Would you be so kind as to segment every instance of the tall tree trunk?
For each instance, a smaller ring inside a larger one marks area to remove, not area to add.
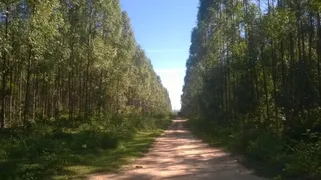
[[[275,115],[277,118],[278,114],[278,109],[277,105],[278,107],[277,100],[277,79],[276,58],[275,48],[274,45],[273,40],[271,40],[272,56],[271,55],[272,61],[272,74],[273,88],[273,92],[275,107]]]
[[[32,50],[32,45],[30,43],[29,48],[28,58],[27,71],[26,83],[25,92],[25,99],[24,107],[23,120],[23,124],[26,129],[27,127],[27,122],[29,118],[30,104],[30,93],[31,69]]]
[[[318,35],[317,42],[317,64],[318,74],[317,72],[318,76],[318,84],[319,100],[319,105],[321,105],[321,70],[320,66],[321,60],[321,22],[320,13],[316,13],[317,15],[317,37]]]
[[[266,79],[265,65],[263,64],[262,63],[263,79],[264,91],[265,95],[265,99],[266,111],[266,115],[269,122],[270,119],[270,111],[269,106],[268,93],[268,89]],[[261,60],[264,61],[264,45],[262,45],[261,50]]]
[[[5,116],[6,98],[6,86],[7,80],[6,79],[7,73],[7,51],[8,51],[4,46],[3,53],[2,71],[1,96],[1,106],[0,123],[0,127],[3,128],[4,128]],[[8,40],[8,34],[9,12],[9,8],[7,5],[5,15],[5,40]]]

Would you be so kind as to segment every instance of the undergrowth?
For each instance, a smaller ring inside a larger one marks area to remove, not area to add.
[[[99,118],[93,119],[74,125],[67,124],[71,122],[62,119],[49,121],[45,123],[34,123],[28,130],[16,129],[6,129],[0,132],[0,179],[9,180],[24,180],[47,179],[54,179],[54,177],[62,177],[67,180],[70,177],[83,177],[87,174],[99,171],[111,171],[116,170],[123,164],[127,162],[125,157],[136,157],[152,143],[153,138],[160,134],[160,129],[165,129],[171,122],[162,118],[145,117],[132,119],[128,118],[115,118],[107,119]],[[86,169],[81,171],[80,169]]]
[[[254,169],[258,175],[276,179],[297,179],[316,180],[321,179],[321,141],[314,138],[314,142],[304,141],[291,141],[287,138],[274,135],[256,128],[247,128],[241,131],[237,127],[220,125],[214,122],[198,119],[192,119],[188,121],[188,127],[199,137],[211,145],[217,147],[221,147],[235,154],[245,157],[244,161],[241,162],[250,168]]]

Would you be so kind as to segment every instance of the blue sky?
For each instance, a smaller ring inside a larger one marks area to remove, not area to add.
[[[180,97],[184,80],[185,72],[185,63],[189,54],[190,38],[191,30],[196,24],[196,19],[198,4],[199,0],[121,0],[121,5],[123,10],[127,11],[131,20],[132,27],[134,31],[136,40],[145,51],[147,55],[151,60],[155,71],[161,78],[164,86],[168,89],[172,103],[173,109],[180,109]]]

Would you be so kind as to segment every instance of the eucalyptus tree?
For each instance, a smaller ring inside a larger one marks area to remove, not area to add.
[[[279,136],[284,134],[293,138],[302,138],[302,133],[307,129],[319,130],[320,124],[317,119],[309,117],[319,113],[320,99],[320,2],[313,0],[297,1],[293,0],[289,1],[257,0],[259,1],[235,0],[219,1],[201,0],[199,8],[197,26],[192,32],[191,41],[190,56],[186,63],[187,70],[182,98],[182,110],[187,116],[208,118],[226,124],[238,124],[240,128],[250,126],[265,129]],[[303,121],[299,118],[304,116],[310,121]]]
[[[48,119],[67,117],[72,122],[89,119],[96,116],[109,117],[116,115],[120,117],[137,113],[166,114],[170,111],[170,103],[167,91],[163,87],[144,51],[139,48],[135,39],[128,15],[121,10],[119,0],[62,0],[44,1],[22,0],[0,1],[0,60],[1,77],[0,96],[0,128],[22,126],[26,127],[33,121],[40,121],[46,123]]]

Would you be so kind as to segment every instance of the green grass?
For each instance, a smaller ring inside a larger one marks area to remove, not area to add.
[[[286,136],[277,136],[254,126],[248,126],[242,130],[237,126],[224,126],[213,121],[200,119],[192,119],[187,122],[188,128],[197,136],[212,146],[221,148],[236,156],[240,163],[249,169],[252,169],[256,175],[272,179],[283,180],[287,179],[292,180],[317,180],[321,179],[321,165],[320,161],[321,155],[320,150],[321,144],[321,140],[313,139],[309,141],[289,141]]]
[[[148,150],[155,138],[161,134],[163,130],[159,129],[149,130],[138,131],[131,136],[131,137],[120,140],[117,147],[103,149],[102,147],[94,148],[83,147],[79,146],[75,149],[72,144],[72,139],[67,137],[56,139],[51,139],[47,137],[44,139],[32,139],[32,146],[28,146],[29,140],[25,140],[21,142],[11,145],[10,153],[6,158],[4,154],[0,160],[0,179],[13,180],[29,180],[44,179],[48,180],[57,179],[85,179],[89,174],[96,173],[102,173],[115,172],[119,170],[121,166],[131,162],[136,158],[143,156]],[[35,143],[34,142],[40,142],[39,149]],[[22,146],[26,143],[26,148]]]
[[[239,147],[239,142],[235,142],[237,138],[233,136],[233,131],[228,127],[220,127],[216,126],[210,122],[201,120],[187,120],[187,127],[198,137],[208,144],[213,147],[220,148],[225,151],[229,152],[234,156],[242,157],[239,163],[250,169],[254,170],[255,174],[262,177],[271,178],[279,177],[280,171],[279,169],[261,161],[256,160],[245,154]]]
[[[87,154],[83,156],[81,161],[74,165],[66,166],[63,167],[63,173],[53,177],[53,179],[63,180],[64,179],[86,179],[87,176],[94,173],[100,173],[117,172],[122,166],[131,162],[135,159],[144,155],[148,150],[155,138],[161,134],[162,130],[156,130],[152,131],[143,131],[139,132],[130,140],[125,142],[121,142],[119,146],[116,149],[101,151],[96,154]]]
[[[229,150],[228,151],[232,150],[231,147],[231,141],[230,136],[228,132],[219,132],[216,128],[214,131],[213,126],[210,122],[195,120],[188,120],[187,123],[187,128],[193,132],[193,134],[194,134],[208,144],[213,147],[219,147],[225,150]]]
[[[122,165],[129,163],[136,158],[144,155],[152,143],[154,139],[162,133],[163,129],[166,129],[171,122],[170,120],[152,119],[141,120],[141,125],[137,126],[130,124],[119,126],[113,126],[103,121],[96,121],[73,128],[67,128],[51,125],[36,127],[32,130],[28,131],[24,131],[16,129],[0,131],[0,180],[33,180],[74,179],[85,179],[89,174],[96,173],[105,173],[118,171]]]

